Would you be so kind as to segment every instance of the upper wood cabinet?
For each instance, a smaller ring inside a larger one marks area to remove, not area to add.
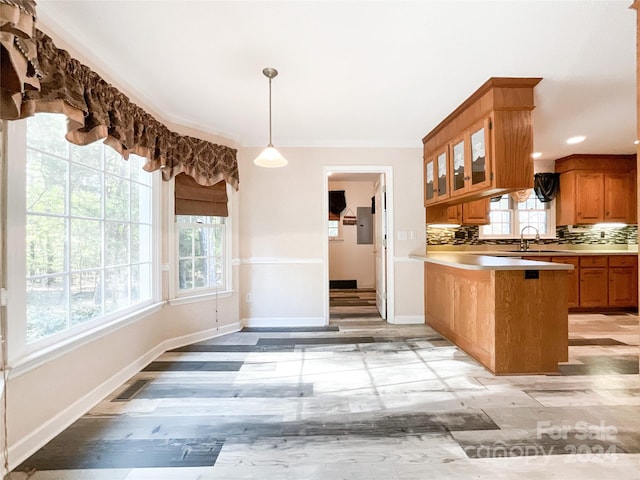
[[[490,223],[489,213],[490,209],[490,199],[483,199],[466,203],[462,205],[462,224],[467,225],[486,225]]]
[[[448,176],[449,164],[448,145],[436,151],[434,155],[425,160],[424,165],[425,191],[425,205],[433,204],[449,197],[449,181]]]
[[[531,156],[533,145],[533,135],[530,111],[534,108],[533,88],[540,82],[541,78],[491,78],[437,126],[423,138],[424,152],[425,206],[446,204],[452,205],[490,197],[514,191],[533,187],[533,163]],[[437,162],[442,157],[446,162]]]
[[[556,160],[556,172],[560,173],[560,191],[556,204],[557,214],[556,225],[592,224],[606,222],[637,223],[636,204],[636,160],[635,155],[574,155]]]
[[[485,225],[489,224],[490,199],[487,198],[466,203],[448,206],[449,205],[435,205],[426,208],[426,224],[450,224],[473,225]]]

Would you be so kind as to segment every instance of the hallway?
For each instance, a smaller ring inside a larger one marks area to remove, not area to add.
[[[640,388],[638,372],[638,319],[637,315],[570,315],[570,362],[562,366],[559,375],[496,377],[427,326],[401,326],[361,324],[348,318],[330,327],[289,329],[250,329],[166,352],[20,466],[10,480],[46,480],[107,479],[111,480],[302,479],[382,479],[387,480],[552,478],[637,480],[640,461]]]

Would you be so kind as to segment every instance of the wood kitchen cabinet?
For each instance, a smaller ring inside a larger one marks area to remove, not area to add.
[[[478,200],[466,203],[462,205],[462,224],[467,225],[488,225],[490,220],[489,214],[490,210],[490,198]]]
[[[424,202],[425,206],[438,202],[449,197],[449,179],[448,174],[449,166],[448,145],[437,150],[435,154],[426,159],[424,163],[425,193],[425,197]]]
[[[452,177],[451,197],[457,196],[480,189],[485,188],[489,185],[491,176],[489,158],[490,139],[489,134],[492,127],[492,121],[487,118],[471,127],[460,137],[455,139],[449,146],[452,153]]]
[[[533,133],[531,113],[534,107],[533,88],[540,82],[541,78],[491,78],[423,138],[423,155],[425,170],[425,206],[446,204],[453,205],[533,187],[533,163],[531,156],[533,149]],[[445,144],[448,157],[446,177],[436,175],[436,160],[443,152]],[[436,178],[446,178],[448,182],[448,191],[440,196]]]
[[[579,307],[603,307],[608,305],[608,271],[607,273],[608,264],[606,256],[585,256],[579,258],[579,277],[580,281],[579,296]]]
[[[570,264],[574,266],[574,269],[567,272],[567,290],[568,308],[574,308],[579,307],[579,290],[580,286],[579,271],[579,257],[575,256],[557,256],[555,257],[551,257],[551,262],[557,263]]]
[[[607,222],[637,223],[635,177],[635,155],[574,155],[556,160],[556,172],[560,173],[560,192],[556,203],[557,213],[557,225],[591,224]]]
[[[638,303],[638,288],[637,257],[633,256],[609,256],[608,283],[608,305],[612,307],[635,307]]]
[[[489,224],[490,218],[489,219],[490,200],[489,198],[451,206],[443,205],[438,205],[427,207],[426,212],[426,224],[449,224],[472,225],[485,225]]]

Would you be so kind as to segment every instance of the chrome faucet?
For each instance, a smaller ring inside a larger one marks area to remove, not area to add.
[[[521,231],[520,246],[520,251],[527,251],[529,246],[529,245],[528,241],[524,239],[524,232],[529,228],[530,228],[534,229],[536,233],[535,238],[536,242],[540,240],[539,232],[537,228],[531,225],[526,225],[528,226],[523,227]]]

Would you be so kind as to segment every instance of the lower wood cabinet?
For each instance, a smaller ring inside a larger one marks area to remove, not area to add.
[[[579,306],[584,307],[602,307],[608,305],[607,284],[607,268],[580,268],[580,295]]]
[[[633,255],[613,255],[609,256],[584,256],[579,258],[579,300],[577,306],[583,308],[630,307],[637,307],[638,303],[637,282],[637,257]]]
[[[637,259],[630,256],[625,256],[613,257],[609,257],[608,282],[608,305],[618,307],[633,307],[638,305],[638,288]]]
[[[551,257],[551,261],[555,263],[570,264],[574,266],[574,269],[567,272],[567,290],[568,308],[574,308],[579,307],[580,280],[579,275],[579,257],[575,256],[560,256],[556,257]]]
[[[569,309],[620,308],[638,308],[638,260],[636,255],[586,255],[584,256],[522,256],[524,260],[545,261],[574,265],[574,269],[567,272],[567,300]]]

